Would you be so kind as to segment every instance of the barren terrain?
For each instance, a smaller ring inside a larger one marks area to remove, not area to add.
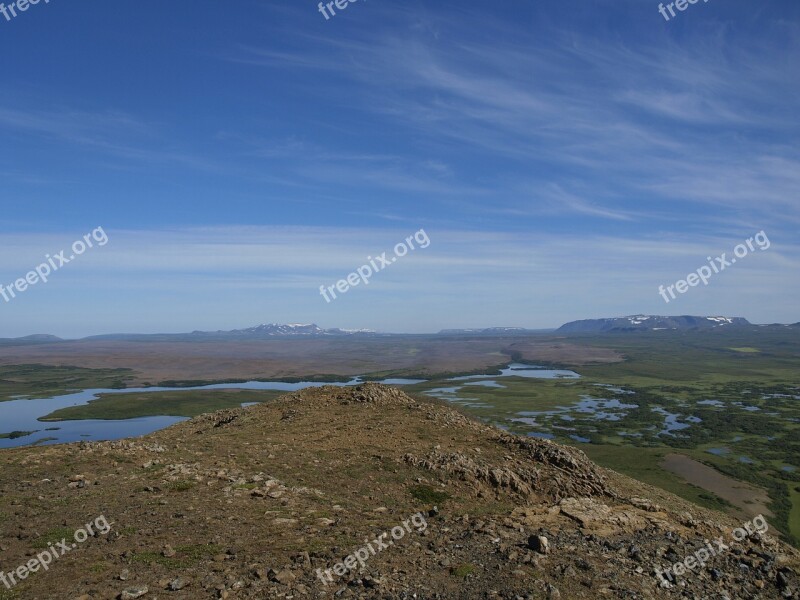
[[[521,360],[556,362],[566,365],[615,362],[622,360],[621,355],[612,350],[538,339],[492,337],[474,338],[419,336],[382,336],[371,338],[290,339],[286,338],[249,341],[179,342],[79,341],[23,346],[0,346],[0,365],[26,364],[67,365],[88,368],[127,368],[136,371],[132,386],[168,380],[198,380],[286,378],[332,375],[347,377],[369,374],[403,374],[428,375],[440,373],[480,371],[506,365],[515,352]]]

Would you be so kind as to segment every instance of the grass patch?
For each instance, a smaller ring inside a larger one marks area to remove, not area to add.
[[[186,569],[192,567],[200,561],[220,553],[222,550],[219,546],[212,544],[207,545],[183,545],[175,548],[176,553],[174,557],[165,557],[161,552],[147,551],[134,553],[132,557],[132,561],[152,565],[157,564],[172,570],[179,569]]]
[[[242,490],[253,490],[258,488],[261,486],[257,483],[247,483],[245,484],[240,484],[233,486],[233,489]]]
[[[790,486],[789,490],[791,505],[792,506],[789,518],[789,522],[790,532],[796,539],[800,539],[800,489],[794,486]]]
[[[451,569],[451,573],[454,577],[461,578],[466,578],[474,572],[476,568],[473,564],[462,564],[458,566]]]
[[[63,540],[70,540],[73,538],[75,529],[61,527],[49,531],[32,543],[32,547],[36,549],[46,549],[50,543],[55,545]]]
[[[430,486],[422,485],[417,485],[409,489],[409,493],[417,500],[426,504],[441,504],[448,500],[451,496],[445,492],[443,492],[436,490]]]
[[[107,571],[111,568],[110,564],[106,562],[98,562],[90,565],[90,571],[94,573],[99,574],[103,573]]]
[[[190,490],[195,487],[196,483],[192,481],[185,480],[183,481],[177,481],[169,482],[164,485],[164,489],[170,492],[184,492]]]

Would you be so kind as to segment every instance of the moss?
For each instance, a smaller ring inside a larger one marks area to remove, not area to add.
[[[462,564],[458,566],[451,569],[451,573],[454,577],[461,578],[465,578],[472,574],[476,568],[473,564]]]

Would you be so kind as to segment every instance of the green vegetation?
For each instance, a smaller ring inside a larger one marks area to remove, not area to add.
[[[103,561],[91,564],[90,570],[91,572],[99,574],[107,571],[113,567],[110,563]]]
[[[416,499],[425,504],[429,504],[434,505],[443,503],[450,498],[450,495],[444,492],[438,491],[429,486],[423,485],[417,485],[410,488],[409,493]]]
[[[195,545],[179,546],[175,548],[175,556],[171,557],[164,556],[162,552],[146,551],[138,552],[133,554],[132,559],[135,562],[140,562],[149,565],[158,564],[170,569],[174,570],[191,568],[203,559],[222,553],[222,549],[218,546],[210,544],[208,545]]]
[[[24,364],[20,365],[0,366],[0,402],[19,398],[44,398],[92,388],[124,389],[133,377],[133,371],[128,369],[92,369],[67,366],[55,366],[35,364]]]
[[[23,437],[25,437],[37,432],[38,431],[15,431],[8,433],[0,433],[0,439],[17,439]]]
[[[174,492],[184,492],[190,490],[195,487],[196,483],[192,481],[184,480],[186,481],[179,481],[169,482],[164,486],[167,491]]]
[[[65,408],[53,412],[40,419],[46,421],[96,419],[125,419],[150,416],[162,416],[193,417],[201,414],[229,408],[238,408],[244,403],[258,403],[271,400],[285,393],[276,391],[222,390],[193,390],[186,391],[112,394],[102,394],[99,398],[84,405]]]
[[[257,483],[247,483],[243,484],[234,485],[232,489],[243,490],[253,490],[258,488],[261,486]]]
[[[800,540],[800,486],[789,486],[789,500],[792,507],[789,519],[789,524],[791,528],[790,533],[796,539]]]
[[[57,438],[48,436],[48,437],[41,438],[35,441],[33,445],[40,445],[45,443],[48,442],[57,440]]]
[[[476,567],[471,564],[463,564],[458,566],[451,569],[451,574],[455,577],[462,578],[466,578],[475,571]]]
[[[32,547],[36,549],[46,549],[50,543],[54,545],[65,539],[72,541],[75,529],[66,528],[62,527],[48,531],[44,535],[37,539],[32,543]]]

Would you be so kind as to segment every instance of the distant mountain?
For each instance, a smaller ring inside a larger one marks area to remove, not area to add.
[[[64,341],[63,339],[53,335],[45,334],[35,334],[29,336],[14,338],[0,338],[0,345],[26,345],[44,343],[52,343]]]
[[[368,329],[351,330],[336,328],[324,329],[315,324],[284,324],[270,323],[248,328],[226,331],[195,331],[191,333],[163,334],[109,334],[90,337],[86,340],[145,341],[187,341],[210,340],[222,341],[226,340],[259,339],[278,337],[323,337],[365,335],[373,335],[377,333]]]
[[[294,336],[301,337],[355,335],[360,334],[375,334],[373,330],[362,329],[356,330],[349,330],[337,328],[324,329],[315,324],[284,324],[270,323],[244,329],[228,331],[207,332],[195,331],[191,335],[207,336],[246,337],[253,337]]]
[[[210,332],[194,331],[193,335],[210,335],[224,334],[246,336],[276,336],[299,335],[305,336],[324,335],[326,331],[315,324],[282,324],[272,323],[270,324],[263,324],[253,327],[238,330]]]
[[[556,330],[557,333],[592,333],[638,331],[714,329],[720,327],[735,327],[752,325],[746,319],[738,317],[704,316],[659,316],[637,315],[624,317],[582,320],[566,323]]]
[[[18,338],[14,338],[19,341],[44,342],[54,342],[63,341],[63,339],[54,335],[46,334],[35,334],[22,337]]]
[[[518,327],[490,327],[492,328],[454,329],[446,329],[439,331],[438,335],[498,335],[509,334],[513,335],[518,334],[528,334],[539,331],[545,331],[543,330],[534,330]]]

